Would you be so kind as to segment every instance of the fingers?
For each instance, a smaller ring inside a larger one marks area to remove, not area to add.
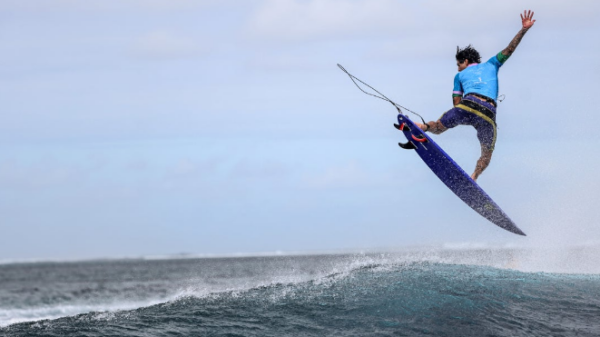
[[[531,20],[534,14],[534,12],[530,10],[524,10],[524,12],[525,13],[521,14],[521,19],[523,20],[527,19]]]
[[[522,22],[523,22],[523,26],[528,28],[532,26],[535,22],[535,20],[532,20],[534,13],[533,11],[529,10],[524,10],[523,14],[520,14]]]

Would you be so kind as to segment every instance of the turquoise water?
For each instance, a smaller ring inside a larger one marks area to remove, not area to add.
[[[316,256],[160,260],[153,261],[133,260],[62,263],[9,264],[0,266],[0,335],[15,336],[366,336],[598,336],[600,332],[600,276],[593,274],[559,274],[523,272],[480,265],[426,261],[387,255],[324,255]]]

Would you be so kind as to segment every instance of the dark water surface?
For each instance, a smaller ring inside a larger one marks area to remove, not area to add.
[[[498,265],[482,265],[463,257],[463,264],[449,263],[442,256],[458,252],[439,252],[436,257],[426,259],[408,254],[338,255],[155,260],[123,260],[87,262],[6,264],[0,266],[0,336],[462,336],[600,336],[600,276],[596,274],[569,274],[529,273],[496,267],[509,262],[510,254],[475,252],[471,256],[494,255]]]

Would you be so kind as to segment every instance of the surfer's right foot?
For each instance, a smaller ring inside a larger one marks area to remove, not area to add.
[[[419,128],[425,132],[427,132],[429,129],[430,128],[428,124],[423,124],[416,122],[415,123]]]

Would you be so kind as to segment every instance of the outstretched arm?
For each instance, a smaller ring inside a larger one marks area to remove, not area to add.
[[[527,31],[532,27],[536,20],[532,20],[534,12],[530,10],[525,12],[521,14],[522,24],[522,28],[517,34],[506,48],[502,52],[503,55],[508,57],[512,55]]]

